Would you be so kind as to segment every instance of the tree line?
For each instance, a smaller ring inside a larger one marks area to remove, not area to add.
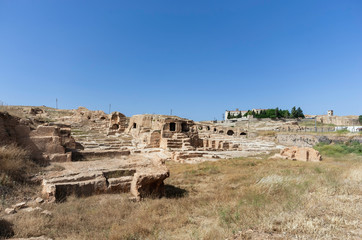
[[[292,111],[287,110],[283,110],[278,108],[272,109],[261,110],[260,112],[256,112],[253,110],[248,110],[243,116],[240,111],[240,113],[236,115],[231,115],[229,111],[228,114],[227,119],[246,117],[250,115],[254,117],[255,118],[305,118],[303,111],[300,107],[296,108],[295,106],[290,110]]]

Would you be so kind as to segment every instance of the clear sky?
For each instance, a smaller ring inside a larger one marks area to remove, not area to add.
[[[68,109],[83,106],[93,110],[103,110],[108,113],[108,106],[112,103],[112,111],[120,111],[128,116],[145,113],[169,114],[173,108],[173,114],[197,120],[220,119],[225,109],[282,108],[302,107],[305,114],[325,114],[328,109],[333,109],[336,115],[362,115],[362,1],[334,0],[273,1],[169,0],[135,1],[47,0],[0,0],[0,100],[11,105],[43,105],[55,107],[55,98],[59,99],[59,107]]]

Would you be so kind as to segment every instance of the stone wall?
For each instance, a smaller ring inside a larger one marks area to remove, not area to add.
[[[349,126],[358,125],[360,124],[358,118],[358,116],[333,116],[323,115],[321,116],[317,116],[317,121],[322,123],[325,124],[332,124],[340,126]]]
[[[358,141],[362,144],[362,136],[343,136],[331,135],[329,136],[325,135],[293,134],[277,134],[276,139],[277,142],[282,145],[290,146],[307,147],[311,147],[321,142],[329,144],[330,143],[344,143],[350,141]]]

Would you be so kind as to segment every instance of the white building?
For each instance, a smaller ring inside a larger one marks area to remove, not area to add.
[[[246,113],[249,111],[244,111],[238,109],[238,107],[235,111],[231,110],[227,110],[225,111],[224,120],[228,120],[228,115],[236,117],[236,116],[241,115],[243,118],[245,114]]]

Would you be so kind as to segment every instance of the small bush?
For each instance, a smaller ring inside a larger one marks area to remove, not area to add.
[[[337,130],[336,133],[339,134],[344,134],[351,133],[346,129],[340,129],[342,130]]]

